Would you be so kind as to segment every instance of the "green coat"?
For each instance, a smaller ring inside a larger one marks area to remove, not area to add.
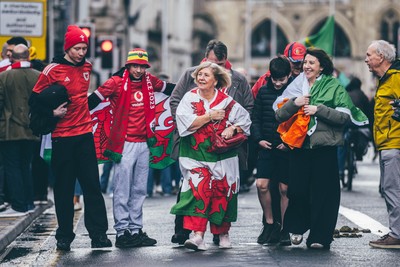
[[[39,140],[38,137],[34,136],[29,127],[29,108],[28,103],[32,90],[38,79],[40,72],[37,71],[31,68],[20,68],[16,69],[13,69],[0,73],[0,141],[27,140]]]

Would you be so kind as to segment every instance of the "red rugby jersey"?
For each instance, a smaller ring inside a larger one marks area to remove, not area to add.
[[[127,132],[126,141],[131,142],[144,142],[147,140],[145,122],[145,113],[142,90],[142,80],[139,81],[131,80],[131,102],[129,112],[129,118]],[[95,93],[102,99],[109,98],[113,109],[113,111],[120,93],[122,82],[122,77],[118,76],[113,76],[97,89]],[[151,74],[149,74],[150,80],[152,84],[154,91],[158,92],[162,92],[165,88],[165,82]]]
[[[40,75],[38,81],[33,89],[33,92],[39,93],[52,84],[56,83],[64,86],[67,90],[69,98],[71,102],[67,107],[67,112],[65,117],[61,118],[57,124],[56,129],[52,132],[52,137],[64,137],[75,136],[87,133],[92,132],[92,126],[90,113],[88,107],[88,95],[87,97],[90,79],[90,75],[92,68],[92,64],[88,61],[86,61],[82,64],[74,65],[62,58],[47,66]]]

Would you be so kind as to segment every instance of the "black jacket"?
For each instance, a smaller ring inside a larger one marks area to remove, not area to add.
[[[275,101],[283,92],[286,87],[285,87],[280,90],[275,89],[272,83],[271,78],[269,78],[267,84],[261,87],[257,95],[254,106],[252,117],[251,136],[254,141],[258,144],[260,140],[265,140],[272,143],[272,147],[276,147],[278,145],[282,143],[280,135],[277,131],[279,124],[275,117],[275,112],[272,107],[272,106]]]

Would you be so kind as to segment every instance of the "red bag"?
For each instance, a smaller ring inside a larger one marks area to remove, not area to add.
[[[224,153],[231,150],[236,149],[241,146],[242,143],[247,140],[247,136],[242,133],[238,133],[229,139],[224,138],[215,131],[214,130],[214,134],[211,138],[211,142],[212,144],[208,150],[208,152],[211,152],[219,154]]]

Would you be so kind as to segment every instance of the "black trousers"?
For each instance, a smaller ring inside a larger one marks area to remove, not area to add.
[[[82,135],[70,137],[53,138],[52,143],[52,160],[51,164],[55,177],[54,195],[56,212],[59,227],[56,232],[56,239],[64,238],[72,241],[76,235],[73,232],[73,218],[74,214],[73,201],[75,182],[77,178],[82,188],[85,206],[84,213],[85,225],[92,239],[105,234],[108,228],[108,224],[105,203],[100,188],[99,175],[93,137],[91,133]]]
[[[315,149],[295,149],[290,154],[290,169],[288,191],[289,204],[284,219],[284,229],[291,233],[298,234],[304,234],[307,230],[311,230],[306,244],[317,243],[328,245],[333,241],[333,235],[337,220],[340,201],[340,184],[338,172],[337,155],[337,147],[324,147]]]
[[[35,142],[33,150],[32,167],[32,174],[34,194],[34,200],[47,200],[48,189],[49,177],[49,166],[45,161],[40,155],[41,142]]]

